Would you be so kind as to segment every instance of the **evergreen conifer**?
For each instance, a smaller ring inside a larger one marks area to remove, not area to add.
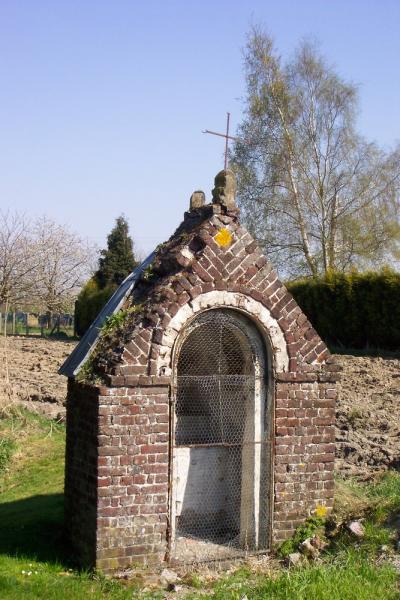
[[[122,214],[116,219],[116,223],[107,238],[107,249],[102,249],[99,261],[99,267],[96,273],[86,284],[79,294],[75,307],[76,331],[79,336],[83,335],[107,301],[122,282],[134,269],[138,264],[135,258],[133,248],[133,242],[129,234],[129,227],[127,221]]]
[[[99,261],[99,268],[96,273],[95,277],[101,289],[111,285],[119,286],[129,273],[138,265],[134,255],[132,238],[129,235],[129,226],[127,221],[122,214],[116,219],[116,223],[109,235],[107,239],[107,249],[102,249]]]

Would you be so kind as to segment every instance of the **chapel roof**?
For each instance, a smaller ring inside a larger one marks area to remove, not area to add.
[[[58,373],[70,377],[75,377],[78,373],[93,351],[98,341],[103,326],[107,318],[118,312],[132,293],[146,268],[150,266],[156,255],[155,249],[145,260],[128,275],[104,306],[91,325],[82,337],[77,345],[59,369]],[[228,170],[219,172],[215,178],[215,186],[212,192],[214,204],[221,204],[229,208],[235,208],[236,179],[232,171]],[[202,209],[207,208],[205,202],[205,194],[201,191],[197,191],[192,194],[190,201],[190,210],[196,220],[204,218]],[[180,231],[179,227],[172,238]]]
[[[170,239],[156,248],[123,282],[108,301],[68,358],[60,368],[59,373],[69,377],[75,377],[95,349],[93,371],[102,377],[107,376],[118,377],[119,370],[130,369],[133,374],[156,369],[156,356],[160,342],[159,337],[180,307],[201,293],[205,294],[213,289],[226,290],[244,294],[263,304],[282,328],[291,357],[291,369],[296,370],[298,364],[322,363],[330,353],[293,298],[279,280],[277,273],[252,236],[240,223],[239,210],[235,203],[236,181],[234,173],[227,169],[217,174],[211,204],[206,204],[204,192],[197,191],[192,194],[189,211],[185,213],[184,219]],[[125,308],[127,318],[111,337],[103,328],[107,318]],[[123,364],[126,356],[139,364]],[[135,345],[135,338],[144,338]],[[149,342],[155,345],[150,353]],[[136,350],[141,356],[136,358]]]
[[[89,357],[96,345],[100,334],[101,329],[107,318],[119,311],[128,296],[131,294],[144,270],[150,265],[154,258],[156,252],[152,252],[145,260],[128,275],[104,306],[91,325],[72,352],[61,366],[58,373],[70,377],[75,377],[83,365]]]

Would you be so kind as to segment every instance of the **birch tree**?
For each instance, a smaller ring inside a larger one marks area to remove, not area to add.
[[[231,162],[238,175],[239,199],[248,226],[287,276],[306,275],[316,276],[330,270],[345,270],[355,265],[369,265],[383,262],[398,249],[400,240],[399,203],[400,149],[386,154],[374,144],[366,142],[357,132],[355,127],[358,103],[357,87],[345,81],[329,66],[313,44],[303,42],[292,60],[284,65],[275,50],[272,39],[262,30],[252,29],[245,52],[245,63],[247,90],[245,118],[240,126]]]

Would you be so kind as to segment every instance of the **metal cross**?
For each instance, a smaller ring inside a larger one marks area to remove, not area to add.
[[[214,135],[219,136],[225,138],[225,143],[224,164],[224,168],[225,172],[227,170],[228,156],[228,140],[232,140],[236,141],[238,139],[237,138],[229,135],[230,114],[231,113],[227,112],[227,118],[226,133],[224,134],[208,130],[205,130],[201,133],[205,133]]]

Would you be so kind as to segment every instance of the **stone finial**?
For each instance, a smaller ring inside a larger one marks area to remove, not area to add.
[[[196,191],[191,195],[190,202],[190,210],[200,208],[205,205],[205,195],[203,191]]]
[[[232,209],[236,208],[235,198],[237,186],[235,174],[229,169],[220,171],[216,176],[214,182],[215,187],[212,191],[213,203],[221,204],[228,209]]]

